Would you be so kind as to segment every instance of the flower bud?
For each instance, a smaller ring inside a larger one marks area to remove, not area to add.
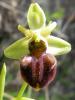
[[[21,74],[24,80],[31,86],[37,90],[39,90],[39,89],[44,87],[53,81],[55,77],[56,73],[56,68],[57,62],[54,56],[50,54],[45,54],[45,53],[41,55],[38,59],[33,56],[29,56],[25,57],[21,60],[20,66]]]

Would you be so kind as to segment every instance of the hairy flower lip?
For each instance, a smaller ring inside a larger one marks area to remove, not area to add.
[[[36,90],[38,90],[42,88],[43,88],[51,83],[54,79],[56,74],[56,71],[57,67],[56,69],[57,63],[56,59],[53,55],[49,54],[44,54],[46,53],[42,54],[40,58],[37,58],[33,56],[34,57],[30,56],[27,56],[23,58],[20,64],[20,69],[22,78],[32,87]]]
[[[52,70],[56,64],[57,66],[57,61],[55,57],[55,56],[52,55],[53,54],[46,53],[43,55],[49,54],[47,55],[51,56],[51,58],[50,60],[50,57],[48,57],[50,61],[51,60],[51,62],[54,58],[54,62],[52,63],[54,63],[51,68]]]
[[[44,88],[50,84],[52,83],[55,78],[57,70],[57,68],[55,66],[52,70],[52,74],[53,72],[52,76],[47,80],[51,80],[47,82],[43,88]]]

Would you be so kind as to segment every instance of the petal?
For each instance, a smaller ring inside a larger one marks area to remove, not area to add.
[[[45,37],[51,34],[51,33],[55,28],[57,25],[57,23],[55,22],[50,22],[49,25],[42,29],[40,33],[41,33],[41,35]]]
[[[24,38],[23,38],[19,40],[14,43],[5,49],[4,52],[5,56],[9,58],[15,59],[19,59],[25,55],[28,55],[29,54],[29,50],[28,47],[30,39]]]
[[[46,36],[47,43],[48,41],[48,46],[49,46],[47,50],[47,53],[50,53],[54,55],[60,55],[65,54],[71,51],[71,44],[64,40],[53,36],[48,36],[47,38]]]
[[[22,33],[27,37],[32,37],[33,36],[33,32],[31,30],[27,29],[23,26],[22,25],[18,25],[18,30]]]

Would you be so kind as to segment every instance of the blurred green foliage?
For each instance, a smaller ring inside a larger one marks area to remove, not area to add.
[[[64,14],[64,9],[60,9],[60,10],[53,12],[48,11],[46,10],[45,12],[47,20],[48,23],[50,20],[59,20],[63,18]]]

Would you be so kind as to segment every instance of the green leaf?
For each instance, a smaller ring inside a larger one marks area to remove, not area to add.
[[[61,9],[58,11],[54,12],[51,16],[51,18],[54,18],[59,19],[63,17],[64,15],[64,11],[65,10]]]
[[[52,36],[48,36],[47,38],[46,36],[47,43],[48,41],[48,46],[47,53],[50,53],[54,55],[60,55],[65,54],[71,51],[71,44],[70,44],[66,41],[62,39]]]
[[[5,63],[4,63],[1,70],[0,75],[0,100],[3,100],[4,91],[5,83],[6,71],[6,67]]]
[[[28,43],[29,45],[30,37],[29,39],[25,38],[23,38],[19,40],[14,43],[5,49],[4,52],[5,56],[9,58],[15,59],[19,59],[24,56],[29,54]]]
[[[46,10],[44,10],[45,12],[46,18],[48,23],[50,20],[58,19],[57,20],[61,19],[64,15],[64,8],[63,10],[62,8],[52,13],[50,11]]]

